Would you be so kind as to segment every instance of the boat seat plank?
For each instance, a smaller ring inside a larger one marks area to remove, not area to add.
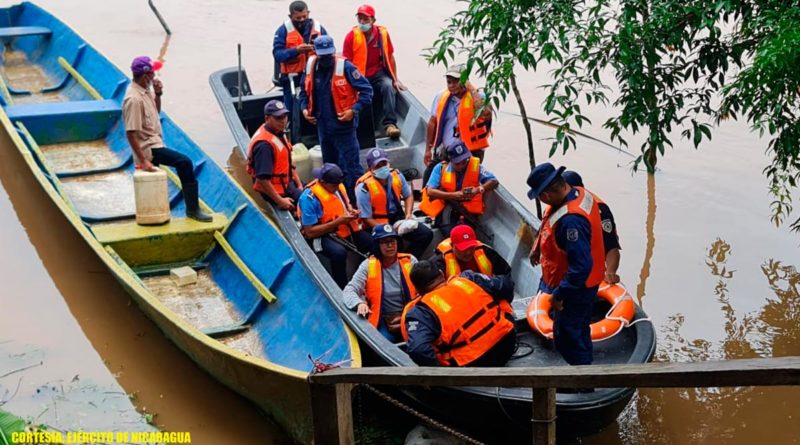
[[[0,38],[5,39],[28,36],[48,36],[52,35],[52,30],[46,27],[34,26],[18,26],[16,27],[4,27],[0,28]]]
[[[214,213],[212,222],[208,223],[201,222],[188,218],[174,218],[164,225],[140,225],[133,221],[128,221],[120,223],[102,224],[92,226],[96,239],[103,244],[111,244],[129,240],[155,238],[162,238],[166,236],[208,232],[213,233],[222,229],[227,225],[227,217],[221,213]]]
[[[220,246],[230,259],[239,269],[242,273],[251,283],[261,296],[270,303],[277,301],[275,296],[255,275],[227,241],[222,234],[220,230],[214,233],[214,237]]]

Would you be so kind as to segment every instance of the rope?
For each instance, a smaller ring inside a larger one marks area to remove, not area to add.
[[[432,426],[450,434],[468,443],[475,445],[486,445],[485,443],[481,442],[442,423],[434,419],[411,407],[368,384],[362,384],[362,386],[369,390],[385,401],[411,414]]]
[[[622,317],[612,317],[611,314],[617,306],[619,304],[627,299],[632,300],[634,299],[621,282],[617,284],[625,291],[622,297],[617,299],[605,315],[605,318],[610,320],[619,321],[620,325],[617,331],[605,338],[597,340],[593,340],[593,342],[598,342],[607,340],[615,336],[625,328],[630,327],[640,322],[646,321],[647,322],[651,322],[651,317],[645,317],[630,321]],[[612,285],[608,285],[598,290],[598,292],[605,290]]]

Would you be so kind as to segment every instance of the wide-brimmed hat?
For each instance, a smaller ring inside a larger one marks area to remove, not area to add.
[[[532,169],[527,179],[527,184],[530,188],[527,194],[529,199],[535,199],[567,168],[563,166],[556,169],[551,163],[547,162],[539,165]]]

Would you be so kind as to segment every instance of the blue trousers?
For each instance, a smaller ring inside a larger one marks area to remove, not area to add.
[[[317,125],[323,161],[325,163],[333,163],[339,166],[342,170],[344,174],[344,183],[352,202],[354,199],[354,190],[356,181],[362,176],[364,172],[360,163],[359,152],[360,148],[356,133],[356,127],[349,130],[329,131],[325,131],[326,125]]]
[[[590,327],[591,317],[597,294],[598,286],[571,291],[563,299],[564,308],[561,312],[556,311],[554,322],[554,342],[556,348],[570,365],[588,365],[592,363],[592,344]]]

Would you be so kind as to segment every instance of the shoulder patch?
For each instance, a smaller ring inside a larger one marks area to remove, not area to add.
[[[418,326],[418,321],[408,321],[407,324],[407,331],[416,331]]]
[[[578,229],[574,228],[568,228],[566,232],[566,237],[568,241],[573,242],[577,241],[579,237],[579,234]]]
[[[361,78],[361,73],[357,70],[359,69],[355,69],[352,71],[352,75],[353,79],[357,79]]]
[[[606,219],[602,221],[602,230],[607,233],[611,233],[613,229],[613,227],[612,223],[610,219]]]

